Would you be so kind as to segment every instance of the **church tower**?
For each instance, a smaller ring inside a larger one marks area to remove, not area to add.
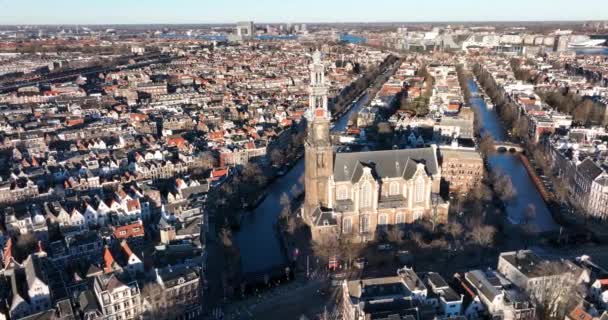
[[[328,207],[329,201],[329,180],[333,172],[333,151],[330,139],[330,127],[331,117],[328,108],[328,98],[327,100],[328,89],[325,85],[324,73],[325,68],[321,60],[321,53],[317,50],[313,55],[313,62],[309,66],[311,78],[309,103],[308,124],[308,130],[305,145],[305,206],[307,214],[319,206],[324,207]]]

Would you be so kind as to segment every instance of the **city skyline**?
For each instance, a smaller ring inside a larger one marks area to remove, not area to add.
[[[0,24],[163,24],[230,23],[241,20],[252,20],[265,23],[292,22],[324,23],[329,22],[434,22],[438,21],[455,22],[530,21],[572,21],[608,19],[601,7],[608,9],[608,5],[600,0],[585,0],[577,2],[577,6],[572,6],[570,1],[562,0],[557,1],[541,0],[532,2],[517,0],[485,6],[481,6],[477,1],[458,1],[438,0],[420,3],[411,1],[383,0],[372,6],[362,0],[325,2],[318,0],[312,0],[305,3],[270,0],[259,1],[253,6],[245,0],[222,2],[183,0],[180,6],[160,0],[149,0],[144,8],[140,2],[131,0],[124,1],[112,0],[96,3],[84,3],[74,0],[50,1],[30,0],[17,2],[13,1],[0,0]]]

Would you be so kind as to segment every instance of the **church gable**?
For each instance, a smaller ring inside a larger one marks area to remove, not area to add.
[[[355,182],[359,180],[363,172],[363,168],[368,167],[373,168],[373,174],[381,179],[402,177],[407,180],[411,179],[418,171],[418,165],[422,164],[428,175],[435,175],[439,173],[439,168],[437,163],[435,147],[428,148],[378,151],[353,153],[338,153],[335,157],[334,179],[336,182],[347,181]]]

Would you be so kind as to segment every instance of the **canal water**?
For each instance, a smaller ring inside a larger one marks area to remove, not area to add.
[[[517,155],[509,153],[497,153],[489,158],[490,170],[499,170],[511,177],[513,185],[517,192],[516,198],[509,202],[506,207],[509,221],[514,224],[520,224],[524,223],[526,210],[531,203],[536,209],[536,214],[532,222],[536,229],[541,232],[556,230],[558,227],[527,171],[520,160]],[[506,141],[506,133],[502,124],[496,112],[487,108],[486,104],[482,98],[472,97],[471,102],[475,112],[479,113],[481,121],[482,131],[488,133],[497,141]],[[472,79],[467,83],[472,95],[480,91],[477,85]]]
[[[295,186],[303,188],[299,178],[304,174],[304,162],[301,158],[286,175],[275,180],[267,189],[268,195],[256,209],[246,214],[242,222],[240,230],[236,234],[236,242],[240,252],[243,273],[258,273],[277,268],[287,264],[287,258],[283,252],[276,228],[277,221],[282,209],[280,202],[281,195],[285,193],[291,198],[290,190]],[[530,203],[536,207],[536,215],[532,221],[539,232],[552,231],[558,228],[540,195],[523,165],[517,155],[506,153],[494,155],[490,157],[489,163],[492,170],[501,170],[511,177],[513,184],[517,191],[517,197],[508,203],[506,209],[509,221],[514,224],[523,224],[526,209]],[[482,130],[492,135],[495,140],[505,140],[506,133],[495,111],[488,109],[482,98],[472,98],[471,102],[475,111],[480,113],[482,121]],[[341,131],[345,129],[351,114],[360,110],[368,101],[368,96],[364,95],[356,101],[354,106],[338,120],[332,130]],[[473,80],[468,83],[471,93],[480,91]]]
[[[258,273],[277,268],[287,263],[286,257],[282,249],[276,226],[277,221],[282,209],[280,202],[281,195],[285,193],[291,198],[290,190],[295,186],[303,188],[299,178],[304,174],[304,162],[301,158],[286,175],[277,179],[267,187],[268,195],[256,209],[246,214],[241,224],[240,230],[236,234],[236,242],[240,252],[242,272],[247,273]],[[341,131],[345,129],[351,114],[360,110],[368,101],[368,97],[366,93],[355,102],[353,107],[334,123],[333,131]]]
[[[597,48],[595,49],[584,49],[572,50],[578,55],[607,55],[608,57],[608,48]]]
[[[342,34],[339,36],[339,40],[347,43],[358,44],[362,44],[366,42],[367,40],[366,38],[349,34]]]

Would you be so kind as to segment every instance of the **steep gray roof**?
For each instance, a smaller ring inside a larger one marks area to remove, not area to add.
[[[499,290],[493,285],[490,282],[485,275],[481,270],[473,270],[466,273],[465,276],[466,280],[476,289],[478,294],[481,294],[491,301],[493,301],[495,297],[500,294]]]
[[[594,180],[596,178],[603,173],[603,172],[602,168],[598,166],[594,161],[589,158],[586,158],[582,163],[577,166],[577,171],[587,179],[590,181]]]
[[[436,148],[431,147],[425,148],[394,150],[348,153],[337,153],[335,157],[334,170],[334,179],[336,182],[343,181],[348,181],[355,182],[359,180],[363,172],[363,167],[370,167],[374,175],[380,178],[390,177],[388,178],[401,177],[407,179],[411,178],[416,171],[418,162],[425,164],[427,173],[431,175],[436,175],[439,171]]]
[[[396,294],[400,294],[404,296],[410,296],[411,292],[404,286],[403,279],[399,276],[390,276],[388,277],[374,278],[348,281],[347,284],[350,296],[354,298],[373,298],[379,296],[384,296]]]
[[[312,213],[312,218],[314,222],[315,226],[336,226],[337,224],[337,220],[335,216],[333,211],[330,209],[318,207],[316,207],[314,211]]]
[[[46,282],[38,257],[34,255],[30,255],[24,262],[24,266],[28,285],[31,289],[36,279],[39,279],[42,283],[46,284]]]

